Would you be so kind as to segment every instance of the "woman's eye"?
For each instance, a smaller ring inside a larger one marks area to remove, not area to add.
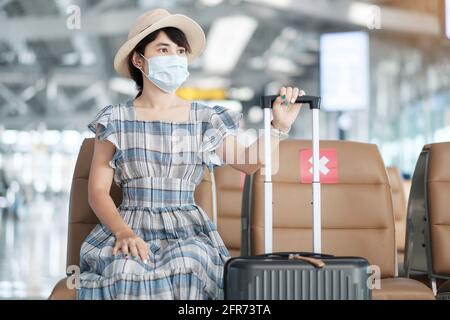
[[[161,48],[157,51],[162,52],[166,52],[169,50],[166,48]],[[181,49],[178,51],[182,54],[185,54],[186,52],[186,50],[185,49]]]

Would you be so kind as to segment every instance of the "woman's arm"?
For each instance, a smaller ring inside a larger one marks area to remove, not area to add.
[[[225,163],[238,170],[247,174],[253,174],[262,167],[264,158],[264,136],[262,133],[257,140],[248,147],[245,146],[239,142],[237,136],[227,136],[217,150],[217,154],[223,159]],[[271,135],[271,146],[272,154],[277,153],[280,139]]]
[[[225,163],[238,170],[247,174],[253,174],[263,165],[264,159],[264,136],[262,133],[254,143],[247,147],[238,142],[237,136],[231,135],[226,137],[216,151],[219,156],[223,159]],[[272,125],[281,131],[288,132],[292,124],[295,120],[301,108],[301,104],[295,103],[297,97],[306,94],[302,89],[301,92],[298,88],[282,87],[279,91],[279,95],[273,104],[272,112],[273,116]],[[277,153],[280,140],[278,137],[271,135],[271,146],[272,154]]]
[[[138,238],[122,218],[119,213],[113,200],[110,195],[110,190],[114,174],[114,170],[109,166],[109,162],[112,158],[115,152],[115,146],[107,140],[101,141],[97,139],[99,132],[99,128],[97,125],[96,132],[96,136],[94,149],[94,153],[91,165],[88,184],[88,200],[89,204],[94,211],[99,220],[113,233],[116,238],[116,245],[113,251],[114,256],[121,249],[126,256],[130,250],[133,256],[140,256],[143,260],[147,260],[148,249],[142,239]]]

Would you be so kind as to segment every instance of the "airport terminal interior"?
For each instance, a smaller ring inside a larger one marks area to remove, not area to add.
[[[282,86],[296,87],[321,98],[320,123],[322,198],[323,253],[362,256],[381,268],[382,293],[373,293],[374,298],[399,299],[439,297],[450,299],[450,221],[449,200],[450,183],[450,1],[440,0],[42,0],[0,0],[0,299],[46,299],[66,294],[54,290],[68,274],[67,266],[78,263],[80,243],[97,222],[87,202],[87,182],[95,135],[86,127],[102,108],[132,99],[138,94],[134,82],[114,71],[113,60],[135,20],[146,11],[159,8],[188,16],[200,24],[206,34],[206,47],[200,56],[189,65],[189,77],[175,93],[181,98],[201,102],[211,107],[219,105],[243,114],[240,127],[244,144],[254,142],[264,127],[260,96],[277,94]],[[216,222],[219,233],[232,256],[263,253],[262,175],[248,176],[225,164],[206,172],[195,192],[196,201]],[[273,178],[274,251],[312,251],[310,209],[311,189],[300,176],[304,170],[299,150],[308,148],[312,132],[311,111],[305,104],[291,128],[288,139],[280,143],[279,171]],[[113,185],[114,201],[120,204],[120,189]]]

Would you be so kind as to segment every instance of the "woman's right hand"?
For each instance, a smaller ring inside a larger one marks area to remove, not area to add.
[[[114,257],[120,250],[125,254],[126,258],[128,258],[130,252],[133,257],[140,257],[144,263],[148,263],[149,254],[148,247],[144,240],[135,234],[132,230],[131,229],[120,231],[115,234],[116,240],[115,245],[113,249],[113,253]]]

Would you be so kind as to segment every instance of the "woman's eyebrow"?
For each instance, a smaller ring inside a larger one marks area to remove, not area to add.
[[[157,43],[156,46],[170,46],[170,44],[166,43],[159,42],[161,43]]]
[[[165,46],[169,46],[170,48],[170,44],[169,43],[165,43],[161,42],[159,43],[158,44],[157,42],[156,47]],[[181,46],[180,46],[178,47],[185,48]]]

